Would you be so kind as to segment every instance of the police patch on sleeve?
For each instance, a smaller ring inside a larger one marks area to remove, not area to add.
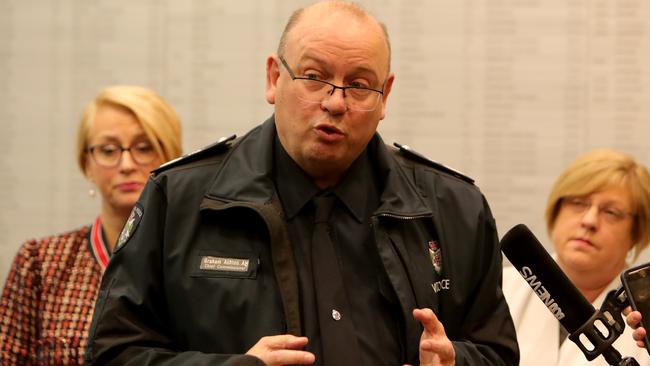
[[[137,202],[132,210],[129,217],[126,222],[120,234],[117,242],[115,248],[114,252],[116,252],[126,244],[132,235],[135,231],[137,227],[140,222],[143,215],[143,210],[142,206]]]

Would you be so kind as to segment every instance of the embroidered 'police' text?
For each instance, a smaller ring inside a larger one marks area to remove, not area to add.
[[[450,279],[443,279],[439,281],[437,281],[432,284],[431,285],[435,293],[437,293],[442,290],[449,290],[450,288]]]

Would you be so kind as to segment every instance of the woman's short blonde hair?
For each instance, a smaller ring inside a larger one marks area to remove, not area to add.
[[[650,175],[646,167],[634,160],[631,156],[612,149],[598,149],[581,156],[574,161],[557,179],[552,188],[548,198],[545,215],[547,230],[550,234],[557,218],[563,198],[573,196],[584,196],[614,186],[620,186],[626,188],[631,193],[633,218],[632,237],[635,243],[635,260],[639,254],[650,243]]]
[[[98,109],[103,105],[112,105],[127,109],[135,116],[154,148],[164,161],[169,161],[181,155],[181,128],[178,116],[172,107],[160,96],[152,90],[141,86],[120,85],[109,87],[101,91],[94,100],[89,103],[84,110],[79,126],[77,138],[77,162],[81,171],[86,174],[87,151],[89,140],[90,129]]]

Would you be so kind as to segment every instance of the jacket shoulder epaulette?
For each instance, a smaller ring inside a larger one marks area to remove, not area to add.
[[[152,171],[153,174],[156,175],[171,168],[201,159],[212,154],[220,153],[228,149],[231,143],[236,138],[235,134],[230,136],[221,138],[217,141],[213,143],[165,163]]]
[[[434,161],[415,151],[410,148],[409,146],[400,144],[396,142],[393,145],[397,148],[401,154],[405,157],[423,164],[445,173],[459,179],[471,184],[474,184],[475,180],[467,176],[454,169]]]

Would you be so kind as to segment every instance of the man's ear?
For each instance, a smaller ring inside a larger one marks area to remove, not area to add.
[[[386,81],[383,92],[381,104],[381,113],[380,120],[383,120],[385,118],[387,101],[389,95],[392,89],[392,86],[395,78],[393,73],[391,73]]]
[[[269,104],[275,104],[275,95],[276,91],[277,83],[280,73],[278,61],[278,57],[276,54],[272,54],[267,58],[266,65],[266,99]]]

